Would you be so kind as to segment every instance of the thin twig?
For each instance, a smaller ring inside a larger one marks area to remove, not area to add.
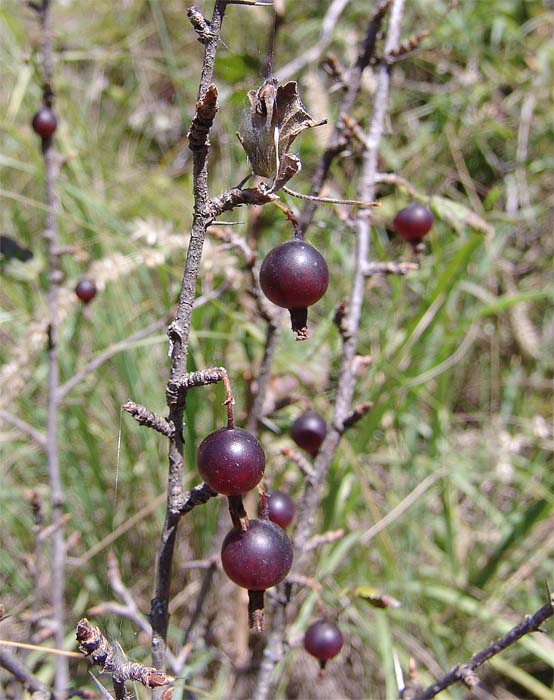
[[[306,457],[294,449],[287,447],[283,447],[281,450],[281,454],[295,463],[309,479],[313,479],[315,476],[315,471],[313,466]]]
[[[343,346],[333,418],[327,434],[314,463],[315,478],[306,483],[294,538],[295,552],[303,552],[306,543],[310,539],[327,474],[339,442],[344,421],[350,414],[355,385],[353,363],[356,353],[358,331],[364,295],[364,281],[369,251],[371,209],[359,210],[356,226],[357,231],[355,257],[355,268],[350,296],[346,309],[343,324],[347,332],[343,337]],[[374,110],[367,136],[368,149],[365,153],[359,191],[360,199],[373,200],[375,191],[379,146],[383,134],[385,115],[387,107],[390,81],[389,67],[384,60],[378,68],[376,93],[374,99]],[[403,0],[393,0],[385,48],[385,56],[398,44],[403,5]],[[297,569],[301,568],[305,558],[301,555],[297,561]]]
[[[94,545],[80,557],[70,560],[69,563],[78,568],[82,567],[91,559],[97,555],[120,537],[126,532],[136,526],[136,524],[159,507],[166,499],[166,495],[162,494],[155,498],[139,511]]]
[[[329,531],[316,535],[309,540],[306,544],[306,551],[310,551],[319,547],[325,544],[331,543],[337,540],[342,538],[344,535],[344,531],[342,528],[334,531]]]
[[[153,322],[144,328],[132,334],[123,340],[112,344],[75,373],[76,374],[59,387],[58,392],[58,401],[61,402],[70,391],[92,373],[116,354],[126,350],[133,346],[136,342],[152,334],[165,328],[168,320],[164,318]],[[197,298],[194,303],[194,308],[196,309],[221,295],[221,293],[227,289],[227,285],[222,285],[209,293]]]
[[[44,699],[53,698],[52,692],[35,676],[12,654],[8,651],[0,647],[0,666],[4,668],[8,671],[20,681],[26,690],[43,693]]]
[[[525,618],[522,622],[515,626],[499,639],[477,653],[468,662],[456,666],[442,678],[421,692],[413,696],[413,700],[429,700],[445,689],[457,682],[474,683],[479,681],[472,672],[483,665],[486,661],[512,645],[522,637],[532,632],[540,631],[541,625],[548,619],[554,616],[554,597],[551,600],[532,615]]]
[[[114,602],[101,603],[88,610],[88,614],[96,616],[101,615],[114,615],[126,618],[132,621],[137,627],[141,629],[150,637],[152,633],[152,628],[148,619],[140,610],[131,592],[123,582],[121,576],[117,559],[111,551],[108,556],[107,576],[113,592],[123,601],[124,605]],[[170,667],[174,673],[178,673],[182,666],[173,655],[168,651],[167,656]]]
[[[188,644],[195,628],[201,618],[205,602],[212,585],[213,580],[217,569],[217,563],[212,559],[209,563],[204,575],[200,591],[196,600],[196,604],[184,634],[182,643],[184,648]]]
[[[260,420],[263,419],[264,407],[267,391],[271,377],[271,372],[273,365],[273,360],[278,338],[278,329],[275,323],[271,321],[267,323],[266,338],[262,360],[260,366],[256,379],[256,390],[254,399],[250,408],[246,424],[246,429],[254,434],[257,434]]]
[[[402,188],[413,198],[424,203],[429,202],[429,197],[420,194],[407,179],[394,173],[379,173],[376,177],[376,182],[383,183],[393,184]]]
[[[139,663],[128,662],[119,647],[109,641],[98,628],[90,623],[86,618],[81,618],[76,627],[76,635],[79,646],[79,650],[104,672],[111,674],[116,684],[120,686],[128,680],[138,681],[147,688],[158,688],[171,684],[176,679],[154,668],[145,666]]]
[[[291,196],[304,200],[320,203],[338,204],[355,206],[372,207],[381,207],[381,202],[373,202],[360,200],[323,197],[301,193],[291,189],[283,185],[282,190]]]
[[[37,445],[43,449],[46,448],[47,441],[45,435],[31,426],[30,424],[7,411],[0,409],[0,419],[16,427],[23,433],[30,437]]]
[[[143,406],[129,399],[121,408],[132,416],[140,424],[151,428],[164,435],[169,438],[174,437],[175,428],[169,421]]]
[[[111,345],[76,372],[74,376],[72,377],[59,387],[58,394],[59,402],[76,386],[92,373],[116,354],[127,349],[136,342],[148,336],[157,331],[161,331],[166,326],[167,322],[165,318],[153,322],[144,328],[132,334],[124,340],[115,343]]]
[[[376,43],[383,19],[390,4],[391,0],[381,0],[370,19],[364,39],[355,63],[348,72],[348,86],[342,97],[338,110],[339,114],[349,114],[352,110],[360,89],[362,74],[374,55]],[[339,118],[334,127],[327,145],[312,179],[310,195],[318,196],[328,176],[332,163],[339,154],[346,148],[348,141],[344,133],[345,125],[343,119]],[[317,206],[317,201],[308,201],[302,211],[299,222],[301,228],[304,232],[311,222]]]
[[[61,525],[64,503],[59,461],[58,430],[58,396],[59,374],[58,345],[58,297],[62,274],[60,266],[59,237],[57,218],[58,199],[56,185],[60,163],[53,146],[52,137],[41,138],[44,165],[46,215],[43,235],[47,243],[48,257],[48,291],[47,295],[49,316],[48,343],[48,383],[46,447],[52,518],[53,524],[60,524],[53,535],[51,565],[51,596],[55,624],[54,637],[57,648],[64,649],[64,601],[65,579],[64,572],[65,556],[64,533]],[[52,29],[50,0],[44,0],[35,6],[39,20],[41,41],[43,89],[43,106],[51,109],[54,101],[53,82],[53,68]],[[64,656],[56,656],[54,684],[56,695],[61,698],[68,685],[68,664]]]
[[[365,267],[364,274],[367,276],[371,276],[379,274],[386,274],[405,275],[412,271],[419,269],[419,264],[414,262],[400,261],[399,262],[393,261],[378,262],[374,261],[375,262],[368,262]]]
[[[360,420],[365,416],[368,411],[372,408],[373,404],[372,402],[361,402],[354,407],[342,422],[341,432],[345,433],[344,432],[352,427]],[[359,356],[354,360],[366,359]]]
[[[277,79],[282,82],[294,77],[308,64],[318,61],[321,56],[330,42],[340,16],[348,4],[349,0],[332,0],[322,21],[320,34],[318,42],[276,72]]]
[[[151,626],[146,617],[140,611],[131,593],[122,580],[117,559],[114,553],[110,552],[107,559],[107,572],[108,580],[113,591],[125,604],[127,612],[125,616],[134,621],[136,625],[148,634],[151,634]],[[90,610],[90,614],[99,614]]]

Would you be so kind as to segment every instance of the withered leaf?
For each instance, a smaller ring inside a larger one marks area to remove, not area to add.
[[[299,97],[297,84],[294,80],[280,86],[274,77],[266,80],[258,90],[252,90],[248,93],[250,109],[238,137],[247,155],[255,174],[274,179],[270,191],[275,191],[284,186],[289,179],[301,169],[300,159],[288,152],[295,139],[303,130],[324,124],[325,120],[315,121],[306,110]]]

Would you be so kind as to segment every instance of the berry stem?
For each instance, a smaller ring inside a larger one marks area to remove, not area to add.
[[[252,590],[248,590],[249,603],[248,607],[249,627],[256,632],[261,633],[264,631],[264,595],[265,591]]]
[[[285,205],[281,200],[276,200],[272,202],[272,203],[283,212],[288,221],[292,224],[294,232],[294,238],[298,240],[304,240],[304,233],[295,215],[290,208]]]
[[[381,203],[377,201],[372,201],[358,200],[334,198],[303,194],[284,186],[282,189],[288,194],[292,196],[300,199],[322,203],[339,204],[352,206],[375,207],[380,207]]]
[[[302,308],[295,308],[289,309],[291,321],[291,327],[296,335],[296,340],[300,341],[308,339],[309,335],[307,327],[307,306]]]
[[[259,504],[258,511],[259,519],[264,520],[269,520],[269,505],[268,503],[269,497],[267,492],[260,488],[259,497]]]
[[[233,526],[237,529],[245,531],[248,529],[249,523],[247,514],[244,508],[242,497],[241,495],[230,495],[228,499],[229,510]]]
[[[231,387],[229,378],[227,372],[224,368],[221,368],[222,379],[226,392],[226,398],[224,404],[227,409],[227,429],[234,429],[234,418],[233,411],[234,399]]]

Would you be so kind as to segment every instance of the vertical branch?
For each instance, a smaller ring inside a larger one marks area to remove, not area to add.
[[[344,425],[350,414],[355,385],[354,364],[365,286],[364,279],[369,252],[371,208],[362,208],[359,213],[356,225],[355,267],[350,295],[344,320],[341,326],[343,345],[333,416],[327,435],[315,460],[313,477],[307,480],[297,518],[297,524],[293,539],[293,546],[296,559],[294,567],[296,572],[301,572],[309,556],[306,546],[312,534],[327,475],[344,429]],[[383,132],[388,100],[390,80],[390,69],[386,57],[398,44],[404,0],[392,0],[391,13],[385,47],[385,58],[380,62],[377,74],[377,86],[374,98],[374,111],[370,123],[358,194],[361,200],[372,201],[375,195],[379,147]],[[286,629],[284,607],[276,618],[276,624],[269,635],[257,679],[253,697],[257,700],[267,700],[271,695],[274,684],[273,673],[276,665],[282,657]],[[378,6],[370,22],[363,51],[352,73],[353,77],[361,75],[362,66],[374,49],[377,33],[385,12],[391,4],[388,0],[384,0]],[[314,178],[314,189],[318,191],[327,176],[331,161],[341,149],[341,128],[338,124],[323,158],[318,172]],[[307,206],[301,219],[301,226],[306,227],[310,222],[315,209]]]
[[[271,373],[276,346],[278,338],[278,326],[272,321],[267,321],[266,339],[263,356],[256,381],[256,393],[247,418],[246,429],[256,435],[258,432],[258,424],[263,415],[263,409],[268,387],[271,377]]]
[[[341,115],[350,113],[353,107],[360,89],[362,74],[374,55],[377,40],[383,19],[391,3],[391,0],[380,0],[370,19],[363,42],[356,61],[348,73],[348,84],[339,106],[339,117],[334,127],[327,145],[312,179],[311,196],[319,195],[330,170],[332,162],[344,149],[349,143],[344,133],[345,125]],[[303,208],[299,223],[301,228],[304,232],[311,222],[318,204],[315,200],[308,200]]]
[[[166,664],[166,642],[169,619],[168,608],[172,565],[178,524],[181,514],[180,504],[183,487],[183,418],[186,390],[177,388],[186,374],[189,336],[199,267],[206,230],[209,219],[206,209],[208,201],[208,182],[207,159],[209,145],[208,136],[217,108],[217,91],[212,82],[216,51],[226,5],[226,0],[216,0],[210,30],[210,37],[205,45],[205,52],[198,94],[197,111],[189,133],[189,144],[193,157],[193,180],[194,214],[181,291],[176,315],[168,330],[171,346],[171,368],[166,391],[169,419],[175,427],[174,435],[170,438],[169,451],[169,466],[167,490],[167,508],[156,565],[154,597],[151,604],[150,619],[153,631],[152,646],[152,658],[156,667],[163,670]]]
[[[307,481],[294,538],[295,552],[302,552],[312,532],[325,481],[342,433],[344,422],[350,413],[355,384],[353,362],[356,352],[358,333],[364,295],[364,273],[368,258],[371,220],[371,208],[360,209],[356,223],[355,267],[346,316],[343,322],[343,346],[333,416],[330,428],[314,464],[315,474],[314,479]],[[367,136],[367,148],[364,154],[363,166],[359,189],[359,198],[369,201],[375,197],[377,167],[380,142],[383,134],[385,116],[387,108],[390,82],[390,67],[385,58],[398,44],[404,0],[393,0],[385,48],[385,57],[380,63],[377,72],[377,84],[374,100],[374,109]],[[305,557],[301,556],[297,563],[300,570]]]
[[[47,243],[48,255],[48,291],[47,295],[49,316],[48,353],[48,402],[46,446],[53,527],[51,573],[51,599],[55,624],[54,638],[57,649],[64,649],[64,579],[65,551],[63,525],[63,492],[59,464],[58,437],[58,396],[59,374],[58,347],[58,297],[61,278],[59,240],[56,209],[57,205],[56,183],[59,165],[59,161],[54,149],[51,135],[41,139],[45,176],[45,195],[47,208],[43,235]],[[43,103],[45,108],[51,108],[54,102],[53,81],[53,67],[51,9],[50,0],[42,0],[42,4],[35,7],[40,22],[43,81]],[[68,669],[67,658],[59,653],[55,661],[55,677],[54,684],[56,695],[61,697],[68,685]]]

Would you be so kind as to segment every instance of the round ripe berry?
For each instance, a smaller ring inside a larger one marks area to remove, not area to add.
[[[222,565],[225,572],[232,581],[241,587],[256,591],[261,591],[276,585],[286,577],[291,568],[293,556],[290,540],[283,529],[270,521],[262,520],[250,520],[248,529],[244,531],[234,528],[226,536],[223,542],[221,552]]]
[[[197,456],[197,463],[200,474],[206,483],[214,490],[219,493],[227,496],[243,494],[255,487],[262,479],[265,467],[265,454],[260,444],[252,434],[242,428],[221,428],[209,434],[198,447]]]
[[[32,127],[35,132],[36,133],[43,138],[47,138],[53,135],[57,127],[57,119],[55,114],[49,107],[43,106],[37,111],[32,120]]]
[[[329,273],[327,265],[321,254],[312,246],[300,240],[295,239],[286,242],[271,250],[263,261],[260,271],[260,283],[263,291],[267,298],[278,306],[289,309],[305,308],[317,302],[323,295],[328,287]]]
[[[300,415],[293,423],[291,427],[291,437],[298,446],[314,456],[316,455],[326,435],[327,430],[327,426],[323,417],[315,411],[311,410]]]
[[[96,296],[97,292],[97,288],[95,282],[91,279],[86,277],[82,277],[78,282],[75,288],[75,294],[82,302],[86,304],[90,302]]]
[[[273,490],[268,492],[268,516],[270,520],[280,526],[281,528],[286,529],[293,519],[295,514],[295,504],[291,497],[285,492],[278,490]]]
[[[393,222],[396,232],[407,241],[414,243],[419,243],[432,227],[434,219],[432,212],[425,205],[415,202],[409,205],[398,212]]]
[[[322,620],[318,620],[310,625],[307,629],[304,636],[304,647],[308,653],[321,661],[326,661],[336,656],[340,651],[343,645],[344,641],[343,635],[336,624]]]

